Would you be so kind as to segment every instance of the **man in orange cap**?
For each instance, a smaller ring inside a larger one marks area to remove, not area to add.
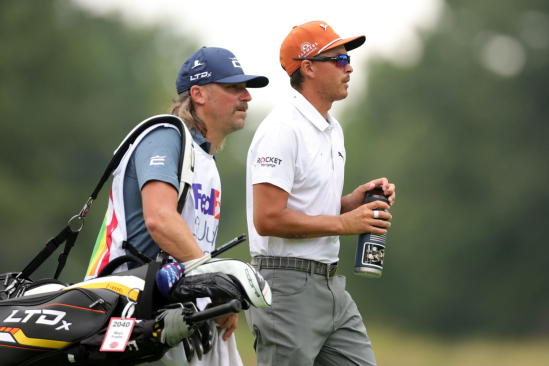
[[[247,319],[255,338],[258,365],[330,366],[335,365],[376,365],[375,357],[357,306],[345,289],[345,277],[336,275],[339,249],[339,235],[354,235],[368,232],[378,235],[384,235],[392,217],[387,211],[395,200],[395,186],[385,178],[376,179],[358,187],[352,193],[342,197],[344,170],[346,156],[341,125],[328,112],[334,102],[346,98],[352,69],[348,52],[366,42],[364,36],[342,39],[326,22],[314,21],[293,28],[281,46],[280,59],[282,66],[289,76],[292,90],[289,100],[274,109],[258,128],[248,153],[247,168],[247,216],[253,267],[258,269],[272,288],[272,306],[267,309],[251,309],[246,312]],[[365,193],[377,186],[382,187],[385,195],[389,197],[389,204],[378,201],[363,205]]]

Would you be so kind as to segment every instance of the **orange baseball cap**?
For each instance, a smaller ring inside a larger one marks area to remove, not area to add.
[[[321,21],[313,21],[298,26],[294,26],[292,30],[283,42],[280,51],[280,61],[283,68],[290,76],[301,66],[301,60],[292,60],[295,58],[314,57],[320,53],[339,46],[344,45],[347,51],[354,49],[362,45],[366,39],[365,35],[343,39],[325,22]]]

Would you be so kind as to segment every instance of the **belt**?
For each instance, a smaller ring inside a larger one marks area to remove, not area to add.
[[[321,275],[325,275],[327,279],[334,276],[337,271],[337,263],[328,264],[306,259],[291,257],[280,257],[258,256],[252,258],[251,265],[259,270],[264,269],[283,269],[300,271],[305,272],[309,272]]]

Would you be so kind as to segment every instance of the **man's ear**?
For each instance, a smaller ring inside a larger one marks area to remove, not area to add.
[[[194,103],[198,104],[199,105],[204,105],[206,100],[206,98],[207,88],[200,86],[195,85],[191,87],[190,91],[190,95]]]
[[[303,60],[301,64],[301,72],[303,77],[314,78],[315,76],[316,68],[313,62],[309,60]]]

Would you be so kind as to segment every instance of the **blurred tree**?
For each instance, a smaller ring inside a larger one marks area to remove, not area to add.
[[[55,235],[73,214],[78,213],[95,186],[117,146],[134,125],[152,115],[165,112],[175,94],[175,76],[181,64],[195,48],[190,41],[170,36],[164,29],[128,28],[117,18],[95,18],[67,1],[1,1],[0,6],[0,130],[0,232],[2,236],[2,255],[0,261],[2,271],[20,270],[51,236]],[[82,279],[104,211],[110,184],[108,182],[91,212],[63,277],[73,282]],[[50,266],[41,269],[36,276],[53,275],[55,254]]]
[[[443,334],[485,333],[509,335],[540,333],[549,334],[549,280],[547,261],[549,254],[544,224],[549,215],[549,173],[546,160],[549,155],[549,108],[544,92],[549,86],[549,8],[546,2],[536,1],[449,1],[440,25],[434,34],[424,35],[423,58],[414,67],[400,68],[380,59],[369,66],[367,98],[345,114],[347,155],[346,192],[370,177],[388,176],[397,186],[397,203],[392,210],[393,224],[389,231],[384,274],[380,280],[353,280],[350,289],[358,301],[367,323],[378,318],[411,329],[431,330]],[[356,237],[343,238],[341,257],[350,270],[356,244]]]

